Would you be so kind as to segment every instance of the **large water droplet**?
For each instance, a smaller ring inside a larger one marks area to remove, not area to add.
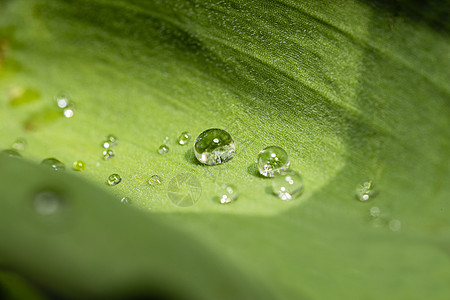
[[[60,197],[56,193],[49,191],[45,191],[37,194],[34,199],[34,208],[37,213],[45,216],[52,215],[56,213],[57,213],[61,206],[62,202]]]
[[[380,216],[381,212],[380,208],[376,206],[374,206],[370,208],[369,212],[372,217],[376,218]]]
[[[367,181],[358,185],[356,189],[356,196],[358,200],[363,202],[366,201],[370,200],[375,195],[376,191],[374,188],[374,185],[372,181]]]
[[[120,175],[115,173],[113,174],[111,174],[108,178],[107,182],[109,186],[113,186],[118,184],[120,183],[122,179]]]
[[[103,158],[104,160],[108,160],[112,159],[115,155],[115,153],[112,149],[108,149],[103,151]]]
[[[276,146],[269,146],[259,152],[257,158],[257,166],[260,174],[266,177],[274,177],[289,168],[290,162],[287,154],[285,150],[280,147]]]
[[[152,175],[148,181],[148,184],[152,186],[158,185],[162,184],[162,178],[158,175],[153,175],[153,177]]]
[[[78,160],[73,163],[73,169],[77,171],[81,171],[85,169],[86,165],[86,163],[84,161]]]
[[[62,162],[55,158],[47,158],[42,161],[41,164],[42,165],[49,167],[56,171],[63,171],[65,170],[65,166]]]
[[[167,154],[169,151],[169,147],[166,145],[161,145],[158,149],[158,153],[162,155]]]
[[[233,202],[237,200],[239,196],[239,194],[238,190],[235,185],[231,184],[227,184],[223,185],[220,192],[219,193],[219,200],[221,204],[225,204]]]
[[[234,141],[229,133],[222,129],[212,128],[204,131],[199,135],[195,141],[194,148],[195,155],[199,162],[209,165],[216,165],[227,162],[233,158],[235,154],[235,145]]]
[[[4,156],[16,158],[21,158],[22,156],[18,151],[11,149],[4,149],[6,150],[2,150],[0,153],[1,156]]]
[[[26,140],[23,138],[17,138],[13,144],[12,143],[12,147],[13,149],[21,151],[24,150],[27,144]]]
[[[192,137],[190,133],[188,132],[182,132],[180,136],[179,135],[177,143],[181,145],[185,145],[187,144],[191,141]]]
[[[282,172],[272,180],[272,189],[273,193],[283,200],[290,200],[302,194],[303,188],[303,182],[302,178],[298,172],[291,170],[282,171]]]

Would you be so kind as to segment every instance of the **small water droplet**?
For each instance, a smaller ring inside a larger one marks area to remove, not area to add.
[[[49,167],[56,171],[63,171],[65,170],[65,166],[62,162],[55,158],[47,158],[42,161],[41,164],[42,165]]]
[[[287,170],[285,171],[281,171],[279,175],[275,177],[272,181],[272,190],[274,194],[278,196],[282,200],[289,200],[293,199],[301,194],[303,190],[303,180],[301,176],[298,172],[291,170]]]
[[[86,165],[86,163],[84,161],[78,160],[73,163],[73,169],[77,171],[81,171],[85,169]]]
[[[401,228],[401,221],[396,219],[394,219],[389,222],[389,229],[394,232],[396,232],[400,230]]]
[[[234,141],[229,133],[222,129],[212,128],[204,131],[199,135],[195,141],[194,146],[194,150],[197,160],[201,163],[209,165],[216,165],[221,164],[227,162],[233,158],[235,154],[235,145]]]
[[[162,155],[167,154],[169,151],[169,147],[166,145],[161,145],[158,149],[158,153]]]
[[[369,211],[371,216],[375,218],[380,216],[381,212],[380,208],[376,206],[372,206],[374,207],[371,207]]]
[[[63,112],[64,117],[68,118],[72,118],[74,116],[75,110],[75,108],[72,104],[72,106],[65,108]]]
[[[258,153],[257,160],[257,166],[260,174],[266,177],[273,177],[277,176],[281,172],[286,170],[289,168],[290,162],[287,154],[285,150],[280,147],[276,146],[270,146],[265,148]]]
[[[114,135],[111,134],[107,136],[106,137],[102,144],[102,147],[106,149],[117,145],[119,141],[117,137]]]
[[[62,202],[60,197],[56,193],[49,191],[45,191],[37,194],[34,198],[34,208],[37,213],[44,216],[52,215],[58,212],[60,209]]]
[[[112,159],[115,155],[115,153],[112,149],[108,149],[103,151],[103,158],[104,160],[108,160]]]
[[[18,151],[24,150],[27,144],[26,140],[23,138],[17,138],[13,144],[12,143],[12,148],[16,150],[20,150]]]
[[[153,177],[152,175],[148,181],[148,184],[152,186],[158,185],[162,184],[162,178],[158,175],[153,175]]]
[[[374,188],[374,185],[372,181],[367,181],[358,185],[358,186],[356,189],[356,196],[358,200],[363,202],[372,199],[376,192]]]
[[[107,182],[109,186],[113,186],[118,184],[120,183],[122,179],[120,175],[115,173],[113,174],[111,174],[108,178]]]
[[[186,145],[187,144],[191,141],[192,137],[190,133],[188,132],[182,132],[178,139],[178,144],[182,145]]]
[[[63,95],[59,96],[57,96],[56,99],[57,106],[62,109],[66,108],[69,104],[70,102],[68,98],[69,97],[67,97]]]
[[[163,144],[168,144],[169,142],[169,138],[170,137],[166,136],[163,141]]]
[[[124,197],[120,200],[122,204],[129,204],[131,202],[128,198]]]
[[[235,185],[231,184],[227,184],[223,185],[220,192],[219,193],[219,200],[221,204],[227,204],[233,202],[237,200],[239,196],[239,194],[238,190]]]
[[[0,152],[0,155],[5,156],[16,158],[22,158],[22,156],[18,151],[11,149],[5,149]]]

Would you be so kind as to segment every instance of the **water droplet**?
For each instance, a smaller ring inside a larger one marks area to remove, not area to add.
[[[12,143],[12,148],[16,150],[20,150],[18,151],[24,150],[27,144],[26,140],[23,138],[17,138],[13,144]]]
[[[63,171],[65,170],[65,166],[62,162],[55,158],[46,158],[48,159],[44,159],[41,163],[41,165],[47,166],[51,168],[56,171]]]
[[[131,202],[128,198],[124,197],[120,200],[122,204],[129,204]]]
[[[49,191],[45,191],[37,194],[34,199],[34,208],[37,213],[45,216],[52,215],[56,213],[57,213],[60,208],[62,203],[61,199],[58,195],[53,192]]]
[[[231,184],[226,184],[224,185],[223,185],[221,190],[219,194],[220,202],[221,204],[225,204],[230,203],[236,201],[239,196],[239,193],[236,187],[237,186],[235,186]]]
[[[75,107],[72,105],[64,109],[63,113],[64,117],[68,118],[72,118],[74,115],[75,111]]]
[[[105,138],[105,139],[102,144],[102,147],[106,148],[106,149],[117,145],[119,141],[117,137],[111,134]]]
[[[6,149],[2,151],[1,150],[0,155],[5,156],[16,158],[20,158],[23,156],[20,153],[15,150],[11,149]]]
[[[120,175],[118,174],[111,174],[108,178],[107,182],[109,186],[113,186],[118,184],[120,183],[122,179]]]
[[[152,175],[148,181],[148,184],[152,186],[158,185],[162,184],[162,178],[158,175],[153,175],[153,177]]]
[[[69,104],[70,102],[68,98],[68,97],[61,95],[62,96],[57,96],[56,99],[57,106],[62,109],[66,108]]]
[[[170,137],[166,136],[163,141],[163,144],[168,144],[169,142],[169,138]]]
[[[276,146],[269,146],[259,152],[257,158],[257,166],[260,174],[266,177],[273,177],[277,176],[281,172],[286,170],[289,168],[290,162],[287,154],[285,150],[280,147]]]
[[[167,154],[169,151],[169,147],[166,145],[161,145],[158,149],[158,153],[162,155]]]
[[[366,201],[370,200],[375,194],[376,192],[374,188],[374,185],[372,181],[367,181],[358,185],[357,189],[356,190],[356,196],[358,200],[363,202]]]
[[[303,189],[303,182],[302,178],[298,172],[291,170],[287,170],[282,172],[272,180],[272,189],[273,193],[283,200],[290,200],[298,196],[302,193]]]
[[[178,144],[183,145],[184,145],[188,144],[191,140],[192,137],[190,133],[188,132],[182,132],[178,139]]]
[[[222,129],[212,128],[204,131],[199,135],[195,141],[194,148],[195,155],[199,162],[209,165],[216,165],[227,162],[233,158],[235,154],[235,145],[234,141],[229,133]]]
[[[86,165],[87,164],[83,161],[79,160],[73,163],[73,169],[77,171],[81,171],[85,169]]]
[[[369,212],[371,216],[375,218],[380,216],[381,212],[380,208],[376,206],[374,206],[370,208]]]
[[[401,228],[401,221],[396,219],[394,219],[389,222],[389,229],[394,232],[396,232],[400,230]]]
[[[103,158],[104,160],[108,160],[112,159],[115,155],[115,153],[112,149],[108,149],[103,151]]]

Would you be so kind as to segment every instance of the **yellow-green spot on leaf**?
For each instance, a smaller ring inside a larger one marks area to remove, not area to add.
[[[13,106],[18,106],[36,101],[40,99],[41,98],[41,94],[36,90],[30,88],[26,88],[18,86],[10,89],[10,105]]]

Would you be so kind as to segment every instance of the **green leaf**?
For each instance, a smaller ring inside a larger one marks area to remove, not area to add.
[[[20,153],[33,164],[52,156],[66,163],[69,174],[57,174],[17,160],[0,160],[0,262],[52,295],[104,298],[117,292],[192,299],[289,299],[364,298],[447,299],[450,292],[449,234],[450,164],[450,78],[448,0],[440,6],[425,2],[312,1],[305,3],[285,1],[88,1],[21,1],[0,2],[0,147],[9,148],[17,137],[26,137],[28,147]],[[305,192],[300,198],[285,203],[270,193],[270,180],[258,177],[254,164],[257,152],[268,145],[279,145],[289,153],[292,169],[300,171],[305,181]],[[178,146],[174,140],[185,130],[196,136],[203,130],[216,127],[226,129],[237,142],[236,155],[230,163],[208,168],[195,162],[191,146]],[[36,215],[31,206],[34,193],[47,187],[67,196],[68,219],[57,216],[49,221]],[[177,207],[166,194],[172,178],[188,171],[201,183],[201,195],[195,206]],[[240,197],[234,204],[223,206],[214,201],[220,185],[228,182],[239,187]],[[365,204],[355,199],[355,187],[364,180],[372,180],[379,193]],[[67,119],[55,107],[55,95],[66,94],[76,103],[75,117]],[[113,160],[103,161],[101,143],[108,133],[120,137]],[[122,182],[112,188],[104,184],[111,173],[121,174]],[[161,186],[150,186],[143,181],[156,174],[164,178]],[[156,151],[168,135],[170,152],[162,157]],[[86,161],[86,170],[76,173],[70,169],[74,160]],[[373,219],[368,212],[373,205],[380,208],[381,216]],[[130,207],[119,203],[124,196],[132,200]]]

